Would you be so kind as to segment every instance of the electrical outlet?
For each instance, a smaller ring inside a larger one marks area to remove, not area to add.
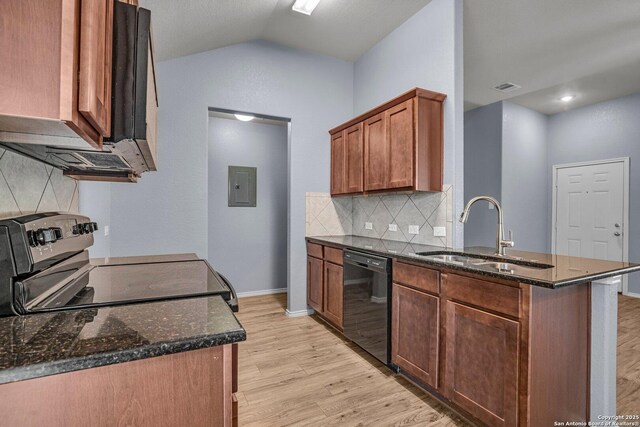
[[[109,236],[109,227],[110,226],[106,225],[102,228],[104,228],[104,236]]]
[[[370,230],[374,229],[373,228],[372,222],[365,222],[365,229]]]
[[[389,224],[388,229],[388,230],[393,232],[397,232],[398,230],[397,224]]]
[[[446,227],[434,227],[433,230],[433,236],[436,237],[446,237]]]
[[[419,228],[421,228],[417,225],[409,225],[408,228],[408,233],[411,234],[415,234],[415,235],[419,234]]]

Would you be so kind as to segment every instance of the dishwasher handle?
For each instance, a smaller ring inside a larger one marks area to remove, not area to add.
[[[349,250],[345,249],[343,253],[343,263],[354,265],[358,267],[380,272],[388,273],[390,269],[390,259],[371,254]]]

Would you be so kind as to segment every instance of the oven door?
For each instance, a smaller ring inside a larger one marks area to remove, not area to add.
[[[386,365],[390,365],[390,314],[391,288],[390,259],[359,252],[345,250],[343,261],[343,313],[344,319],[343,324],[345,336]]]

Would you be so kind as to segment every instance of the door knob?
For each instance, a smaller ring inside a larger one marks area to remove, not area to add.
[[[620,232],[616,231],[615,233],[614,231],[614,236],[619,236],[622,234]]]
[[[615,223],[614,225],[616,228],[620,228],[620,224],[619,223]]]

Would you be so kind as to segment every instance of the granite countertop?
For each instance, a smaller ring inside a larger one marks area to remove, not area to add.
[[[109,307],[62,311],[24,316],[0,318],[0,384],[124,362],[244,341],[247,334],[221,296],[211,296]]]
[[[343,248],[349,248],[411,261],[417,263],[455,270],[470,272],[486,276],[516,281],[527,284],[549,288],[555,288],[594,281],[632,272],[640,271],[640,264],[592,259],[523,251],[512,249],[507,249],[507,256],[499,261],[505,263],[515,260],[546,265],[550,268],[534,268],[511,263],[508,269],[501,269],[488,265],[475,265],[471,263],[444,263],[430,260],[417,253],[435,254],[445,252],[453,252],[482,257],[495,256],[495,248],[477,247],[458,249],[423,245],[357,236],[348,235],[346,236],[327,236],[307,237],[308,241]]]

